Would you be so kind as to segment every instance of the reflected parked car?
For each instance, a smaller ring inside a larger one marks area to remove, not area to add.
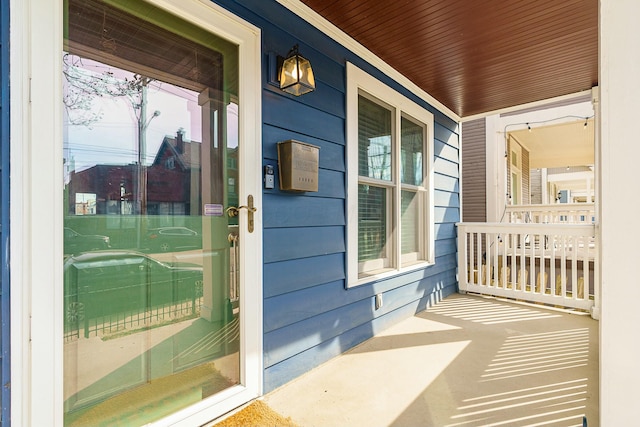
[[[89,235],[81,234],[74,230],[68,227],[64,227],[64,254],[74,254],[82,252],[108,249],[111,247],[110,243],[110,239],[108,236],[100,235]]]
[[[123,251],[109,250],[107,251],[89,252],[69,257],[64,263],[64,295],[67,327],[82,320],[125,313],[129,316],[145,312],[153,308],[170,306],[187,301],[191,301],[202,296],[203,271],[201,266],[188,263],[173,263],[161,262],[145,254],[133,251]]]
[[[174,226],[172,227],[164,227],[149,229],[146,235],[146,246],[152,251],[168,252],[169,251],[181,251],[193,249],[198,249],[202,248],[202,237],[200,233],[186,227]]]

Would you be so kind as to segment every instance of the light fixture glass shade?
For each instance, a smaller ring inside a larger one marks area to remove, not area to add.
[[[315,90],[315,81],[313,72],[309,60],[301,56],[297,52],[295,47],[293,53],[288,56],[284,61],[280,73],[280,88],[284,91],[292,94],[298,96]]]

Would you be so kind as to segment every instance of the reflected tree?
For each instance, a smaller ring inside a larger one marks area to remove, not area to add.
[[[94,72],[84,65],[80,57],[66,53],[63,57],[63,74],[66,86],[63,98],[64,106],[68,116],[68,122],[73,125],[78,125],[90,127],[102,118],[102,111],[95,105],[95,101],[100,98],[123,98],[128,101],[136,115],[136,121],[141,122],[141,114],[145,101],[145,89],[153,79],[136,73],[130,78],[126,77],[122,78],[117,76],[113,72],[108,70],[100,73]]]

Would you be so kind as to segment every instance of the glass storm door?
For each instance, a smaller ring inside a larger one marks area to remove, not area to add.
[[[64,120],[64,424],[68,426],[144,425],[175,413],[242,382],[240,265],[238,217],[227,214],[229,207],[248,204],[238,196],[242,177],[239,170],[239,46],[147,3],[122,0],[70,0],[66,2],[63,58]]]

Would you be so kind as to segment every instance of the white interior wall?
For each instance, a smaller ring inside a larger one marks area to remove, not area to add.
[[[599,72],[601,133],[600,164],[597,169],[601,175],[600,202],[601,263],[602,279],[600,334],[600,426],[624,426],[639,425],[640,417],[637,406],[640,399],[640,311],[638,305],[640,290],[638,275],[638,243],[640,239],[640,227],[634,226],[635,218],[628,213],[640,211],[640,201],[629,181],[630,171],[636,170],[640,149],[636,127],[638,120],[637,108],[640,97],[640,27],[637,22],[640,17],[640,3],[636,0],[600,0],[600,67]]]

